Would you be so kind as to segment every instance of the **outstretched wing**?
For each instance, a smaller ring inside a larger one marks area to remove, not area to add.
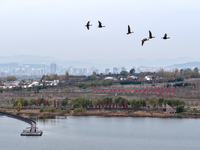
[[[87,23],[87,26],[89,26],[90,22],[89,20]]]
[[[131,31],[129,24],[128,27],[128,33],[132,32]]]
[[[103,24],[99,21],[98,20],[99,26],[100,28],[102,25]]]
[[[165,32],[164,38],[166,39],[167,38],[167,34]]]
[[[142,41],[142,47],[145,41],[144,38]]]
[[[86,25],[86,26],[89,31],[90,22],[89,20]]]
[[[149,31],[149,37],[152,38],[152,34],[150,30]]]

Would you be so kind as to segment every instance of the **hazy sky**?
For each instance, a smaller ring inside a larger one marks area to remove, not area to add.
[[[114,60],[123,59],[136,59],[140,58],[147,59],[155,59],[159,58],[168,59],[174,59],[182,57],[200,58],[200,0],[0,0],[0,55],[29,55],[52,56],[69,60],[108,59]],[[148,30],[151,30],[153,34],[156,38],[146,42],[142,47],[141,40],[148,36]],[[90,21],[92,25],[91,30],[88,31],[85,27],[86,21]],[[128,24],[135,33],[126,36]],[[98,24],[99,19],[106,27],[101,29],[97,28]],[[162,40],[161,38],[166,32],[170,38],[169,40]]]

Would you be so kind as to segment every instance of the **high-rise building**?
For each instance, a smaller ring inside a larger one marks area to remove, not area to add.
[[[51,64],[51,72],[52,74],[56,74],[56,64],[57,63],[53,62]]]
[[[118,73],[118,69],[119,68],[115,67],[113,69],[113,74],[117,74]]]
[[[46,72],[46,68],[45,63],[42,63],[43,73],[41,74],[45,75]]]
[[[125,67],[121,67],[121,71],[126,71],[126,68]]]
[[[108,68],[106,69],[105,70],[105,74],[109,74],[110,69]]]

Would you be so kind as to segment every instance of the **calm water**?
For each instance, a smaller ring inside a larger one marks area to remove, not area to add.
[[[126,118],[114,117],[110,118],[102,117],[68,117],[65,119],[53,119],[37,120],[38,127],[43,130],[44,134],[40,137],[21,137],[20,135],[21,131],[30,125],[23,122],[10,118],[4,116],[0,116],[0,150],[11,150],[15,149],[18,150],[170,150],[195,150],[200,149],[199,139],[200,141],[200,119],[170,119],[148,118]]]

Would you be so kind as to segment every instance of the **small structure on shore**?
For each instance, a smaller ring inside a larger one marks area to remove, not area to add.
[[[171,114],[172,113],[176,113],[176,110],[170,106],[171,105],[166,104],[166,112]]]

